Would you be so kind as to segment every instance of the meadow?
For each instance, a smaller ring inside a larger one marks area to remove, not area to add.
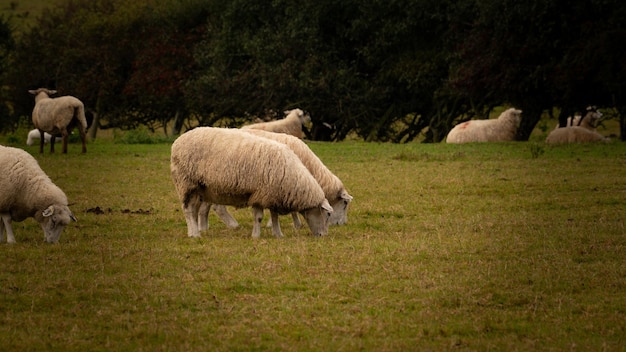
[[[314,238],[306,228],[295,230],[289,217],[280,218],[285,238],[275,239],[265,227],[259,240],[251,239],[252,218],[250,209],[230,210],[242,226],[231,231],[212,212],[209,231],[199,239],[186,238],[186,225],[169,173],[170,142],[128,144],[133,138],[98,137],[83,156],[77,143],[69,145],[69,154],[38,154],[36,146],[26,147],[21,137],[0,136],[0,144],[21,147],[32,153],[52,180],[66,192],[79,222],[68,225],[56,246],[44,243],[42,230],[32,218],[14,225],[17,245],[0,244],[0,351],[97,351],[122,350],[145,351],[279,351],[518,350],[590,350],[623,351],[626,346],[626,178],[626,145],[620,142],[598,145],[547,146],[540,142],[457,145],[392,144],[351,141],[336,143],[309,142],[310,147],[343,181],[355,199],[351,205],[348,225],[330,228],[328,236]]]

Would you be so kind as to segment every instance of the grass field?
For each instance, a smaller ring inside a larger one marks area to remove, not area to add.
[[[187,239],[185,222],[169,175],[169,144],[121,144],[104,137],[88,145],[88,153],[81,156],[79,144],[70,145],[69,154],[39,155],[36,147],[25,147],[21,139],[3,136],[0,143],[22,147],[32,153],[55,183],[67,193],[78,221],[67,227],[57,245],[44,244],[42,231],[33,219],[14,224],[17,245],[0,244],[0,351],[96,351],[123,350],[146,351],[280,351],[519,350],[590,350],[623,351],[626,347],[626,178],[626,143],[550,147],[538,142],[466,145],[381,144],[350,141],[339,143],[310,143],[311,147],[344,182],[354,197],[347,226],[332,227],[327,237],[313,238],[307,229],[294,230],[288,217],[282,218],[284,239],[272,239],[270,229],[264,229],[260,240],[250,238],[252,222],[250,209],[231,211],[243,227],[230,231],[212,213],[209,231],[200,239]]]

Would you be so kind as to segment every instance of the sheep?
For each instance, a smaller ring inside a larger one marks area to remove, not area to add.
[[[455,126],[448,134],[446,140],[447,143],[454,143],[489,142],[510,141],[515,140],[515,136],[521,120],[521,115],[522,111],[514,108],[511,108],[501,113],[497,119],[489,120],[472,120],[461,123]]]
[[[253,134],[257,136],[274,140],[280,143],[284,144],[294,152],[313,176],[324,192],[326,198],[334,210],[329,221],[329,225],[341,225],[347,223],[347,208],[353,197],[348,193],[340,179],[330,171],[302,140],[290,135],[259,130],[248,129],[244,131]],[[213,208],[219,217],[227,226],[232,228],[237,227],[237,221],[231,216],[223,205],[214,205]],[[199,214],[200,232],[207,229],[206,221],[209,211],[209,207],[204,206]],[[295,227],[298,228],[302,226],[296,213],[292,213]]]
[[[41,136],[39,130],[35,129],[32,130],[28,132],[26,144],[29,146],[33,145],[35,139],[40,139]],[[52,137],[53,136],[46,132],[44,134],[44,143],[46,143],[50,142],[50,141]],[[63,139],[60,137],[55,137],[55,142],[59,142]]]
[[[198,127],[179,136],[172,145],[170,168],[172,179],[180,199],[187,224],[188,237],[200,237],[198,222],[198,214],[203,203],[229,205],[237,207],[252,207],[255,221],[253,226],[252,238],[260,238],[260,226],[263,216],[263,209],[269,208],[273,220],[272,231],[275,237],[282,237],[282,233],[277,219],[278,215],[298,211],[304,216],[313,235],[326,235],[328,230],[328,220],[334,210],[325,198],[323,190],[295,154],[283,144],[253,135],[237,129],[206,127]]]
[[[304,112],[300,109],[294,109],[285,111],[286,117],[283,119],[274,121],[257,123],[249,125],[243,126],[242,129],[257,129],[272,132],[289,134],[299,138],[303,138],[304,134],[302,130],[304,123],[311,121],[309,113]]]
[[[22,149],[0,146],[0,167],[3,171],[0,175],[0,217],[2,221],[0,225],[0,241],[4,241],[4,228],[6,228],[8,243],[15,243],[14,233],[10,221],[21,221],[32,216],[41,226],[44,232],[46,242],[57,243],[65,226],[69,224],[71,220],[77,221],[75,217],[69,208],[67,198],[63,191],[53,183],[40,167],[36,160],[29,154]]]
[[[87,121],[85,116],[84,105],[79,99],[71,96],[65,96],[54,98],[50,98],[50,94],[57,94],[56,90],[49,90],[45,88],[40,88],[36,90],[29,90],[29,92],[35,96],[35,104],[32,114],[32,120],[36,129],[40,131],[40,153],[43,153],[44,143],[44,133],[47,132],[52,135],[61,135],[63,142],[63,153],[67,153],[67,145],[69,134],[74,127],[78,127],[79,132],[82,142],[82,153],[86,153],[86,137]],[[50,152],[54,153],[54,139],[50,139]]]
[[[597,132],[578,126],[558,128],[552,131],[546,138],[546,143],[551,144],[579,143],[598,142],[607,142],[611,140],[603,136]]]
[[[581,118],[581,115],[576,115],[572,118],[571,116],[567,118],[567,122],[566,127],[579,126],[587,129],[592,131],[596,131],[596,128],[600,121],[603,115],[595,106],[590,106],[586,108],[586,112],[585,116]],[[561,128],[558,124],[555,128]]]

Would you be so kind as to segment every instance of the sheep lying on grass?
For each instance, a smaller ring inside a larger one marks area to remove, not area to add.
[[[29,154],[21,149],[8,147],[0,146],[0,169],[3,170],[0,174],[0,216],[6,230],[8,243],[15,243],[11,221],[22,221],[29,217],[34,217],[39,223],[44,231],[46,241],[56,243],[65,227],[72,220],[77,221],[68,207],[67,198],[63,191],[52,182],[39,166],[36,160]],[[0,242],[4,236],[2,223],[0,223]]]
[[[470,120],[457,125],[448,133],[446,140],[447,143],[455,143],[488,142],[511,141],[515,140],[515,136],[521,120],[521,110],[510,108],[502,113],[497,119],[487,120]]]
[[[611,140],[603,136],[597,132],[583,127],[573,126],[569,127],[558,128],[552,131],[546,138],[546,143],[551,144],[581,143],[598,142],[607,142]]]
[[[286,117],[283,119],[274,121],[257,123],[249,125],[243,126],[242,129],[257,129],[272,132],[289,134],[299,138],[303,138],[304,134],[302,130],[302,127],[305,123],[310,121],[310,117],[308,113],[306,113],[299,109],[294,109],[285,111]]]
[[[63,147],[62,152],[67,154],[67,144],[70,132],[76,127],[78,128],[82,142],[82,152],[86,154],[86,137],[87,121],[85,116],[84,105],[79,99],[71,96],[64,96],[56,98],[50,98],[50,94],[56,94],[56,90],[49,90],[45,88],[40,88],[36,90],[29,90],[29,93],[35,95],[35,106],[32,113],[32,120],[35,126],[40,132],[40,153],[43,153],[44,141],[45,143],[44,133],[46,132],[52,135],[62,135]],[[54,144],[55,140],[51,138],[50,143],[51,148],[50,151],[54,153]]]
[[[340,179],[330,171],[302,140],[290,135],[279,133],[275,133],[259,130],[248,129],[244,131],[263,138],[267,138],[276,141],[285,145],[295,153],[312,175],[321,187],[325,194],[325,197],[333,208],[333,212],[329,221],[329,225],[339,225],[347,223],[347,208],[353,197],[348,193]],[[237,221],[231,216],[223,205],[215,205],[213,208],[222,221],[229,227],[237,227]],[[201,208],[202,210],[199,215],[200,230],[206,230],[207,226],[206,224],[209,208],[205,206]],[[295,228],[301,227],[297,213],[292,213]]]
[[[32,130],[28,132],[26,144],[29,146],[33,145],[35,139],[40,139],[41,135],[39,130],[35,129]],[[52,137],[53,136],[46,132],[44,134],[44,143],[46,143],[50,142],[50,141]],[[55,142],[59,142],[63,139],[60,137],[55,137]]]
[[[586,108],[586,112],[584,117],[581,117],[581,115],[576,115],[572,118],[573,117],[567,117],[567,123],[566,127],[579,126],[587,129],[592,131],[596,131],[596,129],[603,115],[594,106],[590,106]],[[561,128],[558,124],[555,128]]]
[[[240,130],[206,127],[199,127],[183,134],[172,145],[170,169],[173,181],[182,204],[190,237],[200,237],[198,222],[200,208],[203,203],[229,205],[237,207],[252,207],[254,216],[252,237],[256,238],[260,237],[260,226],[263,216],[263,209],[270,209],[273,222],[272,229],[274,236],[281,238],[282,234],[277,218],[279,214],[285,214],[297,211],[303,215],[314,235],[326,235],[328,228],[328,220],[333,210],[324,196],[324,192],[307,169],[293,152],[283,144],[253,135]]]

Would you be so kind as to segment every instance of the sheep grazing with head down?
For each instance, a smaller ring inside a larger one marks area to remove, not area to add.
[[[274,121],[257,123],[249,125],[243,126],[242,129],[257,129],[271,132],[288,134],[300,138],[304,138],[302,127],[305,123],[310,121],[310,115],[300,109],[294,109],[285,111],[286,117],[283,119]]]
[[[31,147],[34,143],[34,140],[39,139],[40,139],[41,135],[40,136],[40,131],[36,129],[34,129],[28,132],[26,144]],[[46,132],[44,134],[44,143],[49,143],[52,137],[53,136]],[[63,139],[59,137],[55,137],[55,142],[59,142]]]
[[[0,146],[0,169],[3,170],[0,174],[0,217],[2,221],[0,225],[0,242],[4,238],[3,232],[6,227],[7,243],[15,243],[11,221],[22,221],[29,217],[34,217],[39,223],[44,231],[46,241],[53,243],[57,242],[65,226],[72,220],[77,221],[68,207],[67,197],[61,189],[54,184],[39,166],[36,160],[29,154],[21,149],[8,147]]]
[[[283,144],[264,138],[258,137],[240,130],[208,127],[198,127],[178,137],[172,145],[170,166],[172,179],[181,201],[186,220],[189,237],[200,237],[198,222],[200,207],[204,204],[217,204],[253,208],[254,220],[252,237],[256,238],[260,237],[260,228],[264,209],[269,209],[273,220],[272,231],[275,237],[283,237],[277,218],[279,214],[286,214],[296,211],[303,215],[313,235],[325,235],[328,230],[328,220],[332,213],[333,209],[325,198],[323,190],[295,154]]]
[[[52,135],[62,135],[63,147],[62,152],[67,154],[67,144],[70,132],[77,126],[82,142],[82,152],[86,154],[86,136],[87,122],[83,103],[77,98],[70,96],[64,96],[50,99],[50,95],[56,94],[56,90],[49,90],[45,88],[40,88],[36,90],[29,90],[29,92],[35,96],[35,105],[32,114],[32,120],[36,129],[40,131],[40,153],[43,153],[45,139],[43,134],[46,132]],[[50,139],[50,151],[54,153],[54,145],[55,139]]]
[[[461,123],[455,126],[448,134],[446,140],[447,143],[453,143],[490,142],[511,141],[515,140],[515,136],[521,120],[521,115],[522,111],[514,108],[511,108],[501,113],[497,119],[489,120],[472,120]]]
[[[347,223],[347,212],[348,206],[353,198],[346,190],[341,180],[329,170],[307,145],[307,144],[298,138],[287,134],[275,133],[259,130],[248,129],[244,131],[260,137],[271,139],[285,145],[295,153],[315,179],[321,187],[325,194],[325,197],[333,208],[333,212],[329,221],[329,225],[341,225]],[[237,227],[237,221],[231,216],[223,205],[215,205],[213,208],[220,219],[229,227]],[[200,231],[207,229],[206,222],[209,210],[209,207],[203,206],[199,216]],[[294,226],[297,228],[302,227],[296,212],[291,214],[294,220]]]

